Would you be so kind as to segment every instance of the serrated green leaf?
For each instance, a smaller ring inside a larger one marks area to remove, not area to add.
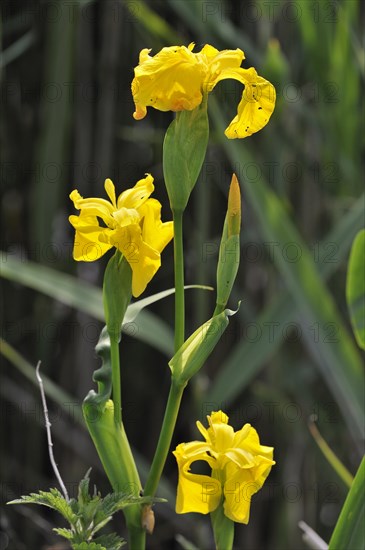
[[[111,515],[118,511],[122,510],[126,507],[131,506],[137,504],[145,505],[152,504],[158,502],[167,502],[167,500],[162,498],[148,497],[143,497],[135,496],[128,494],[120,492],[120,493],[117,492],[106,495],[103,499],[101,504],[101,508],[105,515]]]
[[[78,543],[72,544],[72,549],[75,550],[109,550],[109,549],[102,545],[94,542],[89,543],[87,542],[81,542],[83,543]]]
[[[74,537],[75,533],[71,529],[63,528],[53,528],[53,531],[57,533],[58,535],[63,537],[71,541]]]
[[[75,524],[78,518],[71,506],[65,499],[58,489],[52,488],[49,492],[43,491],[39,491],[39,493],[31,493],[31,494],[9,502],[7,504],[36,504],[46,506],[59,512],[71,525]]]
[[[105,550],[118,550],[127,543],[126,542],[126,541],[114,533],[109,533],[111,534],[102,535],[99,537],[95,538],[95,543],[97,543],[101,545],[107,549]]]
[[[89,494],[89,481],[90,481],[89,477],[91,469],[89,469],[82,480],[80,481],[78,489],[78,503],[80,507],[89,502],[90,502],[91,498]]]

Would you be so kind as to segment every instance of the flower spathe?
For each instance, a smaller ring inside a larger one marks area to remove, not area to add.
[[[138,297],[144,290],[161,265],[160,253],[173,237],[173,222],[161,222],[161,204],[155,199],[149,198],[154,189],[153,178],[149,173],[146,177],[138,181],[132,189],[127,189],[116,198],[114,183],[109,179],[105,179],[105,190],[110,200],[99,198],[83,198],[77,190],[72,191],[70,197],[76,209],[81,211],[79,216],[71,215],[68,219],[76,230],[73,254],[74,259],[78,261],[93,261],[98,259],[114,246],[125,256],[132,270],[132,295]]]
[[[276,96],[275,89],[272,84],[257,74],[256,70],[252,67],[248,69],[241,68],[241,64],[245,56],[241,49],[220,51],[210,45],[206,44],[200,52],[193,53],[194,46],[192,42],[188,47],[182,46],[165,47],[153,57],[149,55],[150,49],[143,49],[140,53],[139,64],[135,69],[135,76],[132,82],[132,92],[135,105],[134,119],[139,120],[145,117],[149,106],[162,111],[170,111],[193,110],[201,104],[204,96],[212,91],[218,82],[225,79],[235,79],[244,85],[244,90],[237,109],[237,114],[226,129],[225,134],[228,138],[245,138],[260,130],[267,124],[274,109]]]
[[[222,410],[207,416],[209,424],[208,430],[198,421],[197,426],[205,441],[195,441],[178,445],[174,453],[177,461],[179,472],[176,507],[176,513],[196,512],[206,514],[215,510],[223,499],[224,514],[233,521],[247,524],[249,519],[251,496],[261,488],[267,477],[273,464],[273,448],[261,445],[256,430],[246,423],[237,433],[228,424],[228,417]],[[197,461],[206,461],[212,470],[211,476],[191,473],[191,465]]]

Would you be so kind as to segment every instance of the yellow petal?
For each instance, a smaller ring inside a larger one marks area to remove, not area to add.
[[[139,224],[135,224],[124,227],[118,227],[110,237],[110,242],[121,251],[130,265],[132,270],[132,293],[134,297],[138,297],[142,293],[161,265],[160,254],[143,242],[141,228]]]
[[[202,85],[206,76],[206,68],[192,51],[184,46],[173,46],[164,48],[154,56],[150,56],[146,49],[141,52],[139,65],[135,69],[135,77],[132,82],[132,93],[136,109],[133,117],[138,120],[146,115],[148,105],[162,111],[171,111],[192,110],[202,102]]]
[[[146,287],[161,266],[161,261],[160,254],[148,245],[142,241],[139,252],[137,261],[134,261],[136,256],[135,251],[130,248],[130,259],[127,258],[131,266],[133,274],[132,281],[132,293],[135,298],[139,296],[145,291]]]
[[[214,425],[215,424],[228,424],[229,418],[222,410],[216,412],[212,412],[211,415],[207,416],[210,426]]]
[[[201,55],[208,67],[208,73],[207,80],[204,85],[205,91],[210,92],[219,80],[221,73],[226,70],[239,68],[245,56],[243,51],[239,49],[218,51],[218,50],[209,45],[205,45],[199,55]]]
[[[276,94],[274,86],[270,82],[259,76],[254,68],[246,69],[239,68],[237,69],[225,69],[217,78],[214,85],[221,80],[231,78],[237,80],[245,85],[241,100],[238,106],[237,114],[225,131],[226,136],[231,139],[236,138],[244,138],[249,136],[263,128],[268,123],[275,106]]]
[[[69,196],[70,198],[73,202],[76,209],[79,209],[77,205],[78,203],[82,198],[82,197],[78,191],[79,190],[73,190],[70,194]]]
[[[224,486],[224,514],[230,519],[235,522],[247,524],[249,520],[251,499],[252,495],[260,489],[257,482],[250,479],[250,476],[247,470],[237,470],[235,475],[227,480]]]
[[[232,427],[226,424],[222,423],[216,423],[212,424],[208,430],[212,447],[216,453],[223,453],[231,447],[233,442],[234,435],[234,431]]]
[[[107,226],[113,225],[113,206],[109,202],[104,199],[96,198],[90,198],[84,199],[82,198],[76,201],[75,207],[80,210],[82,215],[87,216],[96,216],[101,218]]]
[[[139,209],[143,204],[149,197],[154,190],[153,178],[150,174],[146,174],[146,177],[138,181],[134,187],[123,192],[118,198],[117,205],[118,209],[122,207],[133,209]]]
[[[114,218],[119,227],[125,227],[132,224],[139,224],[141,217],[137,210],[130,208],[121,207],[121,208],[113,213]]]
[[[78,216],[70,216],[69,219],[70,222],[76,230],[73,251],[73,256],[76,261],[94,261],[98,259],[110,249],[111,246],[105,238],[103,243],[100,239],[103,235],[108,230],[99,226],[96,217]]]
[[[272,466],[275,462],[262,457],[254,457],[257,465],[251,468],[247,469],[240,468],[235,465],[230,464],[226,469],[227,479],[224,488],[224,494],[225,498],[224,505],[224,511],[226,516],[230,519],[237,522],[247,524],[249,520],[250,506],[252,495],[259,491],[263,485],[270,471]]]
[[[114,208],[116,208],[116,200],[115,187],[112,181],[109,178],[105,180],[105,182],[104,186],[108,196]]]
[[[142,236],[143,240],[154,249],[160,253],[170,241],[173,237],[173,222],[167,222],[163,223],[161,220],[161,205],[156,199],[148,199],[144,205],[138,210],[143,218],[143,229]]]
[[[185,455],[184,444],[178,446],[174,452],[178,464],[179,474],[176,505],[176,512],[181,513],[196,512],[206,514],[216,509],[219,504],[221,497],[221,485],[219,481],[207,475],[194,474],[190,472],[190,466],[193,461],[204,459],[205,453],[200,454],[195,454],[195,458],[192,459]]]

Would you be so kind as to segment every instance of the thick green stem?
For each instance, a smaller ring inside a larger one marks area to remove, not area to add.
[[[184,288],[184,269],[183,246],[183,211],[173,211],[174,233],[174,262],[175,284],[175,353],[183,345],[185,338],[185,311]]]
[[[122,422],[121,409],[121,384],[120,371],[119,350],[119,346],[118,342],[114,338],[110,337],[111,345],[111,352],[112,374],[112,385],[114,408],[114,418],[117,425],[120,426]]]
[[[169,395],[164,418],[157,447],[149,475],[144,490],[144,496],[154,496],[156,492],[170,447],[178,413],[185,385],[179,385],[172,379]]]
[[[128,541],[129,545],[128,546],[130,550],[145,550],[146,542],[146,531],[141,528],[137,528],[133,525],[132,525],[127,522],[128,537]],[[139,514],[140,516],[140,511]]]

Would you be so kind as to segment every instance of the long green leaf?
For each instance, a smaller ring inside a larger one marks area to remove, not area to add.
[[[319,276],[309,251],[276,194],[271,190],[263,178],[252,183],[245,178],[241,181],[247,197],[258,218],[263,235],[272,242],[278,243],[279,250],[287,250],[288,243],[292,245],[296,256],[293,262],[284,254],[274,254],[274,260],[296,304],[300,316],[304,340],[316,364],[334,395],[355,440],[360,441],[363,436],[364,397],[363,393],[364,381],[361,359],[344,325],[331,295]],[[248,165],[252,160],[245,145],[235,140],[222,140],[228,157],[234,166]],[[216,125],[222,136],[225,126],[220,113],[214,103],[212,111]]]
[[[0,255],[1,273],[2,277],[21,284],[45,294],[54,299],[88,314],[104,323],[104,314],[101,289],[77,279],[70,275],[59,272],[51,268],[31,262],[25,262],[11,257],[4,252]],[[149,344],[170,357],[173,352],[173,337],[171,329],[166,323],[150,312],[139,310],[137,323],[136,319],[136,306],[132,305],[132,317],[128,319],[128,312],[124,332]]]
[[[52,298],[88,314],[96,319],[104,322],[104,313],[101,289],[79,280],[72,276],[32,262],[24,261],[12,257],[5,252],[0,252],[1,277],[16,282],[43,293]],[[168,289],[132,303],[128,308],[124,319],[123,330],[127,335],[134,337],[156,348],[170,358],[173,354],[173,333],[170,327],[161,319],[144,308],[174,293],[174,289]],[[212,287],[201,285],[186,285],[184,289],[195,289],[212,290]]]
[[[359,467],[351,488],[347,496],[329,544],[329,550],[350,549],[356,549],[360,550],[365,548],[364,541],[364,533],[365,501],[364,497],[365,475],[365,456]]]
[[[359,346],[365,350],[365,228],[359,232],[354,241],[351,252],[348,269],[346,289],[346,295],[348,307],[350,311],[351,320],[354,332]]]

